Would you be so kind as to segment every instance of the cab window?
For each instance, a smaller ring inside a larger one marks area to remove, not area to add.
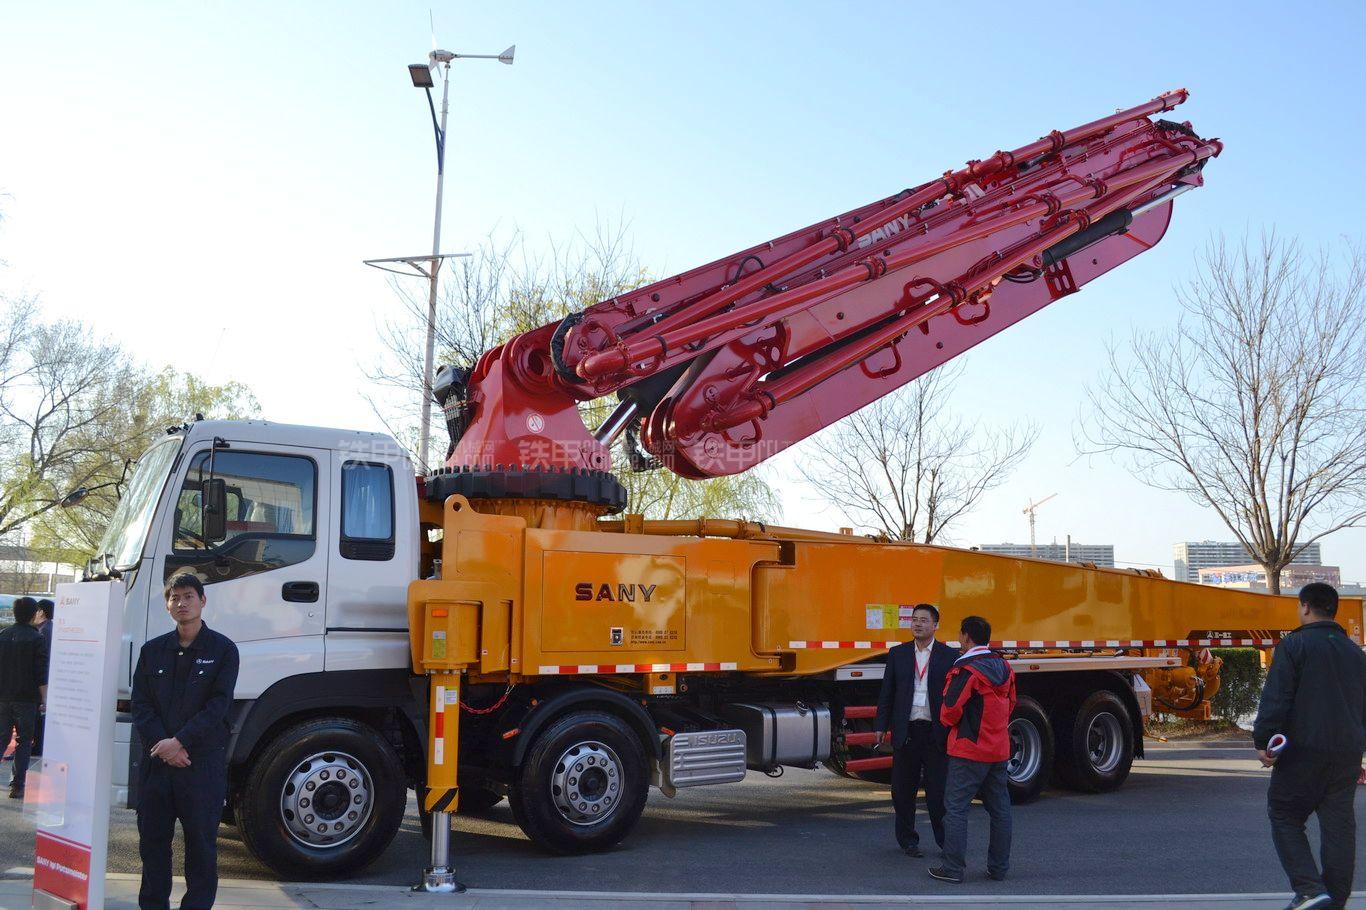
[[[177,501],[172,546],[166,562],[166,577],[180,571],[193,571],[207,584],[286,567],[311,558],[316,546],[315,509],[317,466],[310,458],[298,456],[219,449],[210,460],[209,450],[198,452],[191,461]],[[224,481],[226,488],[226,518],[223,538],[212,541],[204,538],[203,494],[204,482],[212,476]]]
[[[393,558],[395,547],[394,492],[392,470],[386,465],[348,460],[343,465],[341,473],[341,527],[339,551],[343,559],[385,561]]]

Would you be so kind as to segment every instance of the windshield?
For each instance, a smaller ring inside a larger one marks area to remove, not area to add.
[[[163,440],[147,451],[139,461],[125,494],[118,504],[99,547],[97,557],[108,553],[110,565],[115,568],[130,568],[138,562],[159,495],[164,486],[172,463],[181,445],[181,438],[177,436]]]

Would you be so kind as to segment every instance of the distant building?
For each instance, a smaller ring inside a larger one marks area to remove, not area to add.
[[[1248,565],[1255,560],[1240,543],[1208,541],[1188,542],[1173,544],[1174,566],[1174,579],[1198,583],[1200,569]],[[1309,544],[1291,563],[1295,565],[1322,565],[1320,543]]]
[[[1263,592],[1268,591],[1267,574],[1262,566],[1255,564],[1206,568],[1199,570],[1199,583],[1213,586]],[[1341,585],[1340,568],[1335,566],[1307,565],[1292,565],[1284,568],[1280,574],[1280,591],[1285,594],[1297,593],[1305,585],[1316,582],[1327,583],[1337,588]]]
[[[56,584],[78,581],[80,577],[80,568],[44,559],[45,554],[23,546],[0,545],[0,593],[19,595],[24,594],[53,593]]]
[[[1101,567],[1114,568],[1114,545],[1083,544],[1074,542],[1068,543],[1036,544],[1031,552],[1031,545],[1007,543],[978,545],[977,549],[982,552],[1015,557],[1036,558],[1075,563],[1089,563]]]

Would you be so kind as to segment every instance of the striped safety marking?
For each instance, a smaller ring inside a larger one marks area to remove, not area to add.
[[[1004,640],[991,642],[989,647],[1004,649],[1027,649],[1066,648],[1079,649],[1112,648],[1221,647],[1243,646],[1268,647],[1278,644],[1279,638],[1258,639],[1240,638],[1214,639],[1117,640]],[[864,650],[891,648],[904,642],[898,641],[879,642],[875,641],[790,641],[789,650],[821,649]],[[947,642],[952,647],[957,647],[957,642]]]
[[[445,686],[437,685],[436,690],[434,709],[433,734],[433,764],[438,765],[444,765],[444,738]]]
[[[541,675],[610,674],[686,672],[721,671],[735,671],[738,664],[731,662],[691,663],[623,664],[581,665],[560,665],[540,666],[537,671]]]

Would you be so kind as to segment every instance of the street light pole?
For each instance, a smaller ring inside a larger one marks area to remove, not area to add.
[[[429,452],[435,331],[438,284],[440,261],[440,246],[444,176],[444,157],[446,141],[450,74],[450,62],[454,55],[435,50],[431,55],[433,64],[441,62],[444,67],[442,101],[439,124],[437,128],[437,181],[430,279],[428,311],[425,344],[423,383],[423,403],[420,428],[419,461],[423,473],[429,472]]]
[[[451,62],[457,59],[492,59],[508,65],[514,63],[515,45],[497,55],[460,54],[442,50],[432,50],[428,64],[415,64],[408,67],[413,84],[425,90],[431,111],[436,139],[438,169],[432,255],[426,274],[430,282],[428,316],[426,330],[422,394],[423,400],[420,429],[419,454],[420,466],[424,473],[429,470],[429,454],[436,313],[436,306],[441,260],[440,243],[444,181],[444,161],[446,144],[450,73]],[[439,64],[443,69],[443,86],[440,116],[438,120],[431,94],[433,85],[432,72]]]
[[[433,398],[432,389],[436,312],[439,268],[443,257],[440,248],[447,118],[451,62],[456,59],[495,59],[508,66],[514,62],[515,44],[499,55],[458,54],[442,50],[433,50],[427,67],[420,64],[408,66],[414,86],[424,88],[431,108],[436,136],[438,169],[432,255],[427,273],[430,283],[423,379],[423,403],[420,436],[419,459],[424,473],[429,470],[430,415]],[[432,835],[429,864],[424,870],[422,881],[413,888],[417,891],[442,893],[463,892],[465,888],[456,879],[450,860],[450,837],[451,813],[455,808],[451,798],[458,799],[457,755],[444,751],[441,738],[431,737],[428,746],[427,780],[430,788],[441,784],[446,794],[423,791],[422,798],[430,813]],[[433,711],[441,712],[435,717],[444,717],[444,704],[438,705],[437,699],[458,691],[458,676],[438,675],[429,678]],[[431,72],[439,63],[443,68],[443,89],[439,123],[431,97],[432,80]],[[455,729],[459,718],[457,694],[452,705],[455,712],[450,735],[457,742]]]

